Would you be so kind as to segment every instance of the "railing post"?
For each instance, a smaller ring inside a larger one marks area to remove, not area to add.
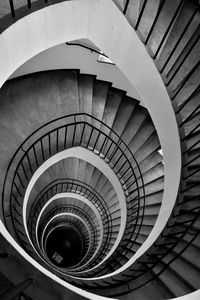
[[[14,19],[15,16],[15,11],[14,7],[13,0],[9,0],[10,6],[11,14]]]
[[[27,0],[28,7],[30,10],[31,6],[31,0]]]
[[[33,278],[30,278],[22,282],[10,289],[6,292],[1,295],[0,296],[1,300],[13,300],[29,286],[33,283]]]

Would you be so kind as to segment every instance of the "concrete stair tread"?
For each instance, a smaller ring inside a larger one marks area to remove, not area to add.
[[[138,149],[134,156],[138,162],[142,161],[152,153],[156,150],[158,151],[160,148],[160,144],[156,133],[153,133],[146,141],[142,146],[142,147]]]
[[[93,116],[101,121],[103,116],[106,100],[110,84],[106,82],[100,81],[96,81],[94,85],[93,86],[93,91],[92,110],[92,116]],[[101,126],[98,124],[97,122],[97,126]]]
[[[139,106],[137,106],[133,112],[132,116],[129,119],[123,132],[121,136],[122,138],[125,142],[128,145],[137,131],[140,127],[145,119],[147,115],[147,111]],[[130,130],[132,134],[130,135]]]
[[[176,61],[180,52],[185,46],[191,36],[192,32],[195,30],[196,26],[195,21],[197,20],[193,20],[190,24],[189,28],[182,37],[181,41],[179,43],[179,47],[176,51],[172,52],[171,60],[169,54],[173,49],[176,44],[178,39],[184,31],[185,28],[190,21],[190,19],[196,7],[193,3],[187,2],[185,2],[183,6],[180,9],[179,13],[171,30],[169,37],[168,37],[164,47],[163,48],[160,55],[159,54],[158,62],[161,67],[165,67],[165,72],[167,72],[173,66],[173,62]]]
[[[174,270],[172,270],[169,266],[159,277],[165,284],[168,288],[176,297],[181,296],[185,294],[189,293],[194,290],[193,289],[184,279],[184,274],[181,275],[183,276],[179,276]],[[153,269],[154,273],[156,273],[156,275],[159,271],[161,269],[157,267]],[[164,266],[164,264],[160,262],[160,266]]]
[[[183,276],[184,280],[186,280],[194,289],[198,289],[199,287],[199,279],[198,281],[199,275],[199,270],[193,265],[183,258],[181,257],[180,257],[170,264],[170,268],[176,272],[181,276]],[[172,259],[173,259],[174,256],[172,252],[170,252],[170,254],[163,260],[167,262],[169,258]]]
[[[112,88],[110,88],[108,93],[105,105],[104,113],[103,116],[102,121],[111,128],[112,128],[114,121],[116,117],[117,112],[123,97],[124,93],[123,91]]]
[[[133,154],[137,152],[143,145],[153,133],[155,130],[151,120],[149,116],[142,122],[142,123],[128,145],[131,150]]]
[[[120,102],[116,116],[112,127],[115,132],[116,132],[120,137],[122,133],[126,125],[126,124],[134,110],[138,104],[138,101],[131,98],[127,96],[124,96],[123,99],[124,100]]]
[[[79,101],[80,111],[81,113],[84,112],[88,114],[91,114],[92,112],[92,101],[93,89],[94,79],[95,77],[91,75],[86,75],[80,74],[79,77],[78,81],[79,87]]]

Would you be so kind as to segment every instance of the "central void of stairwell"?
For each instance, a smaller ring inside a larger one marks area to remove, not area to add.
[[[81,236],[79,235],[77,231],[72,228],[65,228],[65,226],[62,227],[56,228],[48,235],[46,243],[46,251],[47,255],[51,261],[53,263],[60,267],[65,268],[73,266],[76,264],[81,260],[82,256],[82,246],[83,248]]]
[[[59,200],[57,199],[71,197],[81,202],[85,203],[92,209],[96,216],[99,222],[100,228],[100,237],[99,244],[93,256],[88,262],[89,263],[90,261],[96,254],[98,252],[102,242],[103,236],[103,225],[101,217],[99,212],[95,206],[86,198],[78,194],[76,194],[72,192],[68,193],[61,193],[57,194],[53,197],[48,200],[41,210],[39,215],[37,219],[36,227],[35,232],[36,230],[36,240],[39,248],[38,234],[37,236],[38,226],[43,213],[48,206],[53,202]],[[106,260],[111,254],[112,256],[113,251],[111,249],[111,252],[106,256]],[[52,219],[46,224],[45,229],[48,225],[52,220]],[[45,228],[43,231],[42,238],[43,239]],[[91,236],[91,234],[89,230],[89,236]],[[84,225],[87,227],[87,224]],[[115,242],[118,244],[118,241]],[[44,254],[44,250],[43,248],[43,252]]]

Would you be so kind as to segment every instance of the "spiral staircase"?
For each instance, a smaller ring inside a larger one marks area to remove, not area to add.
[[[200,258],[199,221],[199,129],[200,121],[199,116],[200,102],[199,98],[200,44],[200,6],[198,1],[180,0],[173,1],[165,0],[158,1],[142,0],[115,0],[110,2],[124,20],[139,37],[157,68],[170,98],[178,129],[181,148],[181,173],[178,192],[171,213],[159,235],[142,254],[138,254],[151,238],[153,231],[158,229],[164,204],[165,181],[167,166],[161,151],[162,145],[149,110],[136,99],[128,96],[126,92],[113,86],[111,82],[98,79],[94,74],[86,74],[77,69],[36,72],[6,81],[0,90],[0,139],[1,151],[0,155],[1,169],[1,220],[7,231],[2,230],[0,258],[0,294],[2,299],[131,299],[198,299],[199,293]],[[62,4],[67,1],[4,1],[0,5],[0,19],[1,37],[11,28],[36,12]],[[87,0],[81,2],[90,5],[95,2]],[[8,239],[6,232],[14,239]],[[80,0],[70,1],[79,4]]]

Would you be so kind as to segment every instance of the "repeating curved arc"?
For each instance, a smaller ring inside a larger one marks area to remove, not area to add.
[[[95,256],[97,252],[98,252],[102,242],[103,236],[103,225],[101,217],[98,210],[97,209],[91,202],[84,197],[80,195],[73,193],[69,193],[60,193],[56,195],[52,198],[48,200],[48,201],[42,209],[37,219],[36,228],[36,232],[37,232],[40,220],[41,217],[47,207],[53,202],[61,198],[70,197],[72,197],[87,204],[95,213],[98,218],[98,220],[100,223],[100,239],[99,244],[93,256]],[[38,238],[35,239],[37,239],[37,245],[38,243]],[[36,236],[37,237],[37,233]]]
[[[32,237],[33,233],[37,231],[40,216],[42,212],[52,199],[56,200],[55,198],[58,194],[53,192],[51,192],[49,196],[49,191],[58,191],[53,187],[57,187],[57,183],[60,187],[59,195],[76,195],[82,198],[86,197],[85,202],[92,201],[90,206],[95,208],[96,213],[99,217],[100,221],[103,225],[101,226],[106,226],[110,229],[104,229],[104,236],[106,236],[106,243],[104,240],[104,248],[108,243],[112,235],[111,227],[112,221],[112,217],[108,214],[109,210],[107,205],[102,197],[94,190],[88,185],[78,180],[68,179],[58,179],[49,184],[45,187],[42,190],[36,198],[33,203],[37,203],[35,208],[31,207],[31,211],[34,211],[33,214],[29,215],[28,221],[29,225],[28,226]],[[39,201],[43,198],[42,203],[43,207],[41,211],[40,210],[41,205]],[[101,210],[100,211],[95,207],[97,202]],[[104,216],[104,220],[103,223],[101,221],[101,216]],[[36,217],[37,223],[30,221],[35,219]],[[87,190],[89,190],[92,196],[88,195]],[[76,188],[80,185],[81,188],[76,191]],[[37,214],[37,206],[38,206],[39,210]],[[48,194],[48,197],[44,196]],[[33,223],[34,223],[34,229],[33,229]],[[68,183],[70,187],[69,190]],[[87,196],[89,198],[87,201]],[[89,260],[87,264],[91,261]],[[98,246],[97,250],[100,247]],[[74,188],[73,183],[75,186]],[[85,192],[82,191],[85,190]]]
[[[46,250],[46,246],[47,240],[50,234],[56,229],[60,227],[65,226],[61,224],[62,225],[57,225],[49,231],[45,238],[44,239],[43,246],[44,244],[43,248],[43,252],[45,255]],[[71,228],[69,227],[73,228],[74,232],[75,230],[76,232],[82,240],[82,237],[79,230],[75,229],[77,228],[71,225],[68,225],[68,228]],[[80,262],[81,264],[81,262],[84,258],[84,256]],[[87,251],[85,255],[86,257],[87,253]],[[47,256],[46,257],[47,259]],[[74,266],[73,267],[74,269]]]
[[[106,3],[107,12],[109,11],[110,14],[109,17],[110,21],[115,19],[115,17],[111,18],[110,17],[112,14],[112,12],[115,12],[115,16],[117,13],[118,21],[121,20],[121,17],[114,7],[114,5],[111,9],[112,3],[109,3],[110,8],[109,6],[108,8],[108,3]],[[115,59],[114,57],[113,57],[112,51],[111,49],[107,51],[106,51],[105,46],[102,45],[102,49],[109,54],[109,56],[114,58],[113,60],[115,61],[119,61],[120,60],[119,57]],[[84,4],[84,7],[80,8],[83,9],[80,11],[84,12],[86,8],[89,9],[86,11],[88,11],[94,7],[87,7],[86,7],[89,2],[86,1]],[[101,10],[104,10],[103,5],[106,4],[102,1],[101,1],[97,4],[96,2],[95,5],[99,6],[101,5],[103,6],[99,9]],[[166,160],[167,154],[167,151],[164,151],[165,166],[167,166],[168,165]],[[177,150],[177,161],[179,161],[180,155],[180,151]],[[173,127],[173,132],[175,132],[174,129],[175,127],[176,129],[176,125],[172,122],[171,124]],[[175,140],[174,145],[177,144],[178,138],[178,134]],[[144,101],[148,100],[148,97],[145,96],[145,94],[143,94],[144,98]],[[146,247],[145,245],[147,245],[147,240],[145,244],[141,249],[140,250],[141,253],[143,251],[142,248]],[[136,56],[132,55],[131,56],[132,57],[129,61],[129,67],[130,65],[130,61]],[[70,6],[71,4],[67,3],[68,8],[70,11]],[[158,127],[158,133],[162,132],[161,131],[161,126],[160,129]],[[126,28],[127,26],[127,24],[126,26],[123,20],[123,29],[125,25]],[[167,188],[165,186],[165,192],[164,199],[165,197]],[[91,27],[96,28],[95,23],[93,27],[92,25],[90,28],[91,31]],[[37,16],[39,17],[39,12],[37,12]],[[62,33],[64,32],[60,32],[60,36],[62,36]],[[24,57],[20,56],[22,57],[20,59],[24,60]],[[47,12],[51,13],[51,9]],[[128,31],[126,37],[129,36]],[[137,47],[138,45],[138,37],[137,39]],[[127,58],[130,57],[129,55],[126,55]],[[93,14],[94,18],[96,17],[95,14]],[[158,118],[155,117],[155,118],[153,117],[154,120]],[[62,8],[67,4],[65,3]],[[150,114],[151,112],[152,111],[150,107]],[[78,2],[76,2],[75,6],[76,6]],[[28,16],[26,20],[30,18]],[[105,26],[107,26],[107,23],[105,23]],[[147,58],[147,56],[145,53],[145,57]],[[152,63],[152,68],[154,69],[153,65]],[[161,145],[162,143],[162,137],[161,139]],[[165,146],[166,144],[166,138],[165,140]],[[141,84],[145,85],[144,82]],[[176,180],[178,177],[179,176],[176,176]],[[66,40],[66,35],[65,37],[65,42]],[[21,45],[23,48],[23,43]],[[131,80],[133,83],[133,78]],[[99,27],[98,30],[101,30]],[[159,115],[161,115],[161,110],[160,113]],[[168,174],[167,177],[169,180]],[[154,78],[155,80],[155,76],[153,76]],[[160,87],[160,83],[158,86]],[[166,112],[165,110],[165,114],[166,116]],[[106,17],[106,13],[105,16],[103,17]],[[125,69],[124,72],[126,73]],[[84,23],[85,22],[81,23],[84,24]],[[73,27],[72,25],[71,29]],[[52,28],[51,28],[52,30],[54,29]],[[168,103],[168,101],[165,102]],[[170,151],[168,152],[169,154],[170,152]],[[175,182],[174,179],[173,182]],[[154,233],[150,234],[153,235],[153,234]],[[83,18],[83,13],[82,16]],[[31,18],[33,17],[32,15]],[[83,25],[82,28],[83,30]],[[132,31],[131,34],[132,36]],[[19,60],[18,63],[19,65]],[[159,133],[160,136],[161,138],[161,136]],[[161,147],[164,148],[166,147]],[[94,1],[92,2],[94,3]],[[170,138],[172,138],[171,136]],[[97,43],[98,45],[98,42]],[[146,59],[145,60],[146,62]],[[151,70],[151,67],[150,68]],[[137,87],[137,84],[136,85]],[[179,155],[178,153],[179,152]],[[149,239],[150,241],[150,238]]]
[[[55,219],[59,217],[66,216],[64,217],[68,216],[72,216],[78,219],[82,222],[83,222],[87,229],[89,234],[90,242],[91,240],[91,232],[87,225],[87,224],[84,220],[83,221],[81,217],[76,214],[68,212],[69,213],[65,212],[67,213],[61,213],[53,217],[52,218],[46,225],[42,233],[42,235],[41,239],[42,241],[44,237],[44,233],[49,224]],[[45,257],[47,260],[48,265],[49,265],[54,268],[56,271],[57,272],[63,275],[63,271],[62,268],[57,269],[57,268],[55,269],[55,268],[51,262],[49,260],[43,248],[42,249],[43,253]],[[87,256],[87,255],[89,251],[89,247],[88,250],[86,253],[84,257]],[[68,274],[69,277],[74,278],[73,276]]]
[[[105,174],[115,188],[117,194],[121,204],[121,212],[122,220],[119,233],[118,240],[114,248],[113,246],[113,251],[114,251],[119,243],[121,238],[123,235],[124,230],[126,222],[124,218],[126,209],[126,204],[125,197],[120,184],[118,180],[108,166],[104,163],[102,161],[100,158],[96,157],[96,155],[87,151],[87,150],[77,147],[76,148],[68,149],[61,152],[57,154],[53,157],[53,162],[51,158],[49,159],[38,169],[37,170],[29,183],[25,194],[23,206],[23,214],[24,226],[28,239],[32,245],[27,228],[26,221],[26,204],[27,206],[29,196],[32,188],[39,177],[47,168],[58,161],[63,159],[67,157],[77,157],[92,163],[94,166],[101,170],[102,173]]]
[[[59,217],[66,216],[72,216],[78,219],[82,222],[83,222],[85,226],[88,230],[89,236],[91,241],[91,233],[86,222],[79,216],[75,214],[70,212],[65,212],[67,213],[62,213],[58,214],[50,219],[45,226],[45,227],[42,233],[41,240],[43,240],[45,231],[48,226],[51,222]],[[44,252],[44,249],[43,250]]]

